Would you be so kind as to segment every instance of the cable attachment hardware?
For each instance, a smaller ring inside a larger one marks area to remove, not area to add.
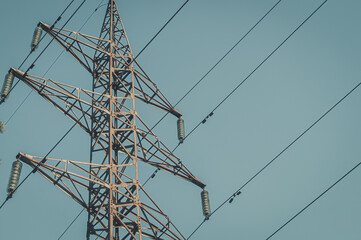
[[[214,113],[212,111],[211,113],[206,116],[206,117],[202,122],[203,125],[207,120],[209,118],[212,116],[213,116]]]
[[[241,194],[242,193],[240,189],[238,192],[233,194],[230,199],[229,202],[231,204],[233,202],[234,198]]]

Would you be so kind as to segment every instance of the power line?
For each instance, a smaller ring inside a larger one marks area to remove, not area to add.
[[[187,97],[189,93],[193,91],[196,87],[199,84],[220,64],[245,38],[247,36],[248,36],[251,31],[254,30],[257,25],[282,1],[280,0],[274,4],[271,9],[264,14],[247,32],[247,33],[242,36],[222,57],[210,68],[210,70],[205,73],[186,93],[174,106],[173,109],[182,101]],[[143,186],[152,178],[154,178],[157,173],[158,173],[159,169],[156,169],[148,178],[143,185]],[[159,119],[157,123],[150,129],[153,130],[169,113],[168,111],[163,117]],[[176,150],[179,146],[181,144],[178,144],[172,151],[172,152]],[[206,117],[208,118],[214,114],[210,114]],[[189,133],[186,137],[190,135]],[[190,133],[194,131],[192,129],[192,131]]]
[[[138,58],[138,56],[142,54],[142,53],[151,43],[164,29],[173,19],[183,8],[189,1],[190,0],[186,0],[183,4],[172,16],[161,28],[153,37],[143,48],[136,56],[133,61]]]
[[[307,17],[291,34],[280,44],[258,65],[248,76],[231,91],[218,105],[214,108],[212,112],[213,112],[218,108],[235,92],[244,82],[248,80],[249,77],[253,75],[253,73],[257,71],[275,52],[290,38],[292,37],[294,33],[296,33],[312,16],[329,0],[325,0],[322,4]]]
[[[248,75],[224,98],[220,103],[216,105],[214,109],[201,121],[188,133],[184,139],[185,140],[201,125],[205,123],[209,118],[213,116],[215,111],[232,95],[236,92],[237,89],[241,86],[268,60],[271,56],[299,30],[325,3],[329,0],[325,0],[322,4],[317,7],[303,22],[280,43],[263,61]],[[175,149],[180,145],[178,144]],[[147,182],[150,179],[148,178]]]
[[[330,112],[339,104],[361,85],[361,82],[360,82],[342,98],[318,119],[300,135],[285,148],[261,169],[253,176],[243,185],[212,212],[210,215],[211,216],[227,203],[227,202],[233,198],[247,185],[262,172],[280,156],[289,148],[295,143],[314,126]],[[222,100],[204,120],[195,126],[192,130],[185,138],[185,139],[196,130],[199,126],[207,121],[207,118],[211,117],[216,109],[218,109],[237,89],[255,72],[283,45],[292,35],[296,32],[316,13],[328,0],[326,0],[320,4],[299,26],[279,45],[243,80]],[[187,239],[191,238],[205,222],[204,219],[190,235]]]
[[[323,192],[319,195],[302,209],[285,223],[269,236],[266,240],[270,239],[271,238],[283,228],[287,225],[292,221],[304,211],[319,199],[330,190],[335,186],[347,176],[357,168],[361,165],[361,162],[360,162],[350,170],[344,175],[340,178],[328,188]]]
[[[79,213],[68,226],[59,237],[58,240],[60,240],[62,237],[68,230],[79,217],[84,211],[85,209],[84,207]]]
[[[288,145],[278,154],[269,162],[254,175],[244,184],[228,198],[218,207],[217,208],[211,215],[217,211],[234,196],[234,194],[238,193],[240,191],[252,181],[262,172],[277,159],[285,152],[302,137],[318,123],[327,115],[341,103],[353,92],[361,85],[361,82],[360,82],[353,88],[336,103],[314,122]]]
[[[8,119],[5,123],[6,126],[9,122],[18,111],[25,102],[29,97],[33,91],[32,89],[30,92],[29,90],[29,92],[23,100],[15,110],[10,116]]]

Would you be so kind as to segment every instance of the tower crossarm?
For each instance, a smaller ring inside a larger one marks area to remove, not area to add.
[[[182,115],[169,101],[155,83],[151,79],[148,74],[144,71],[135,59],[133,59],[134,64],[131,66],[127,66],[124,68],[115,68],[115,80],[113,84],[113,88],[120,92],[124,94],[129,94],[129,86],[132,81],[132,77],[134,77],[134,84],[135,98],[152,106],[154,106],[164,111],[168,112],[177,117],[181,117]]]
[[[82,89],[50,80],[26,74],[18,70],[12,68],[11,70],[14,75],[35,91],[41,96],[57,108],[72,120],[75,122],[88,133],[91,134],[91,129],[90,125],[91,119],[90,108],[93,107],[96,111],[100,111],[107,115],[109,111],[101,106],[100,101],[95,101],[95,104],[91,104],[93,99],[106,99],[109,97]]]
[[[17,156],[17,160],[18,159],[33,168],[33,171],[39,173],[48,180],[68,195],[85,208],[88,206],[86,201],[88,193],[87,191],[89,190],[88,183],[91,182],[105,188],[109,187],[109,184],[89,171],[89,165],[92,165],[93,168],[97,168],[106,169],[110,167],[106,165],[100,165],[74,161],[58,159],[37,157],[26,154],[20,153]]]
[[[68,52],[90,73],[93,74],[92,68],[94,62],[93,58],[94,50],[99,51],[105,54],[109,57],[109,40],[105,40],[101,39],[91,36],[68,30],[49,26],[50,25],[40,22],[39,26],[45,31],[53,38]]]
[[[114,47],[115,54],[110,52],[110,40],[99,38],[68,30],[52,27],[40,21],[39,26],[53,38],[68,52],[97,80],[99,86],[103,87],[103,92],[108,90],[107,78],[104,78],[104,73],[106,76],[110,72],[106,65],[102,64],[107,62],[111,55],[114,62],[114,80],[112,88],[124,94],[129,94],[129,84],[132,83],[132,71],[134,74],[134,82],[135,98],[179,117],[183,115],[175,109],[153,81],[149,77],[134,58],[127,41],[122,43],[123,39],[127,39],[124,29],[118,31],[123,33],[116,36],[119,38],[117,42],[120,46]],[[89,57],[95,55],[94,57]]]

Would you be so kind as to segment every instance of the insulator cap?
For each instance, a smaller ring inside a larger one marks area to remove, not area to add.
[[[203,215],[204,215],[206,220],[208,220],[210,216],[211,212],[210,207],[209,196],[208,192],[204,189],[203,190],[201,193],[202,207],[203,211]]]
[[[42,28],[38,26],[38,27],[35,28],[32,41],[31,44],[31,50],[33,51],[37,48],[41,38],[42,32]]]
[[[181,118],[180,117],[177,121],[177,122],[178,138],[180,143],[183,143],[185,136],[184,124],[184,120]]]
[[[11,90],[14,79],[14,75],[11,70],[5,77],[1,93],[1,102],[4,102]]]
[[[10,176],[7,190],[9,197],[12,197],[13,194],[18,185],[18,184],[20,177],[22,167],[22,163],[18,160],[14,162],[13,162],[12,166],[12,170]]]

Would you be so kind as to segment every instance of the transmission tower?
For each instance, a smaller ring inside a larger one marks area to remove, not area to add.
[[[77,161],[37,157],[22,153],[16,157],[33,168],[33,172],[37,172],[63,191],[88,211],[87,232],[87,239],[105,239],[109,240],[130,239],[186,239],[152,199],[140,183],[138,167],[140,161],[184,179],[202,188],[206,185],[191,173],[177,157],[165,146],[140,117],[136,111],[135,104],[139,100],[180,118],[181,114],[174,108],[137,62],[133,55],[115,0],[109,0],[99,38],[50,26],[41,22],[38,26],[49,34],[89,72],[93,79],[91,91],[31,75],[11,67],[10,73],[17,77],[77,124],[91,137],[91,160]],[[204,190],[202,197],[206,195]]]

